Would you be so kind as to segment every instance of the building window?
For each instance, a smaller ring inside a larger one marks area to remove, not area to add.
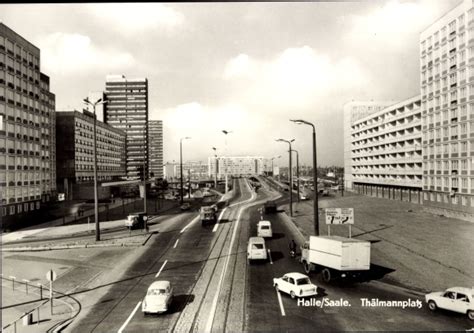
[[[10,207],[10,215],[14,215],[15,213],[15,207],[16,206],[12,205]]]

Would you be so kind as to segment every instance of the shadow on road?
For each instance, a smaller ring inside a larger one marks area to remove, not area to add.
[[[381,279],[386,275],[396,271],[395,269],[390,268],[374,264],[370,264],[370,270],[366,272],[361,273],[359,276],[354,279],[357,282],[367,282],[373,280],[377,280]]]
[[[182,312],[186,306],[194,301],[195,297],[193,294],[183,294],[181,295],[176,295],[174,296],[168,313],[171,314],[179,312]]]
[[[285,234],[283,233],[273,233],[272,237],[271,239],[273,240],[283,238],[285,237]]]
[[[284,258],[284,254],[280,251],[271,251],[271,257],[273,262],[278,262],[276,261],[280,260]]]

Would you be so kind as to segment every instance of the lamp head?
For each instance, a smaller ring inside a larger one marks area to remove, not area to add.
[[[90,102],[88,98],[86,98],[82,100],[87,104],[90,104]]]

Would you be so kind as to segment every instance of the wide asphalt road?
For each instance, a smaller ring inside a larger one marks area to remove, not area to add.
[[[326,283],[322,282],[319,274],[312,272],[310,276],[312,282],[318,286],[318,295],[312,298],[320,301],[324,299],[329,303],[306,306],[298,305],[297,300],[284,293],[280,293],[281,303],[273,284],[273,277],[280,277],[289,272],[304,272],[298,258],[290,258],[288,245],[291,239],[296,239],[295,228],[290,226],[291,221],[281,213],[264,215],[264,219],[272,222],[273,238],[266,240],[266,245],[271,251],[272,262],[253,263],[248,266],[248,281],[246,301],[247,322],[244,329],[249,332],[264,331],[278,332],[325,331],[346,331],[350,330],[361,331],[442,331],[465,330],[473,327],[473,323],[464,315],[439,310],[434,313],[427,308],[423,296],[416,292],[389,284],[379,279],[391,272],[375,264],[361,282],[338,281]],[[362,305],[362,299],[385,301],[418,301],[422,308],[412,307],[371,307]],[[250,235],[256,236],[256,222],[261,219],[259,206],[249,208],[249,220],[255,222],[248,225]],[[436,274],[436,272],[425,272],[420,266],[420,274]],[[288,201],[288,191],[279,201]],[[345,300],[346,306],[342,304]]]
[[[74,332],[133,332],[176,331],[183,332],[222,331],[224,327],[235,327],[234,331],[242,330],[244,312],[245,268],[245,246],[246,242],[241,233],[246,222],[241,217],[247,206],[257,199],[257,195],[251,190],[244,178],[235,182],[235,194],[228,207],[219,212],[219,221],[217,225],[202,226],[198,216],[177,222],[173,228],[160,232],[144,254],[125,273],[110,290],[93,308],[86,317],[74,326]],[[141,303],[150,284],[156,280],[170,280],[174,288],[174,298],[170,309],[167,313],[154,316],[144,316],[141,311]]]

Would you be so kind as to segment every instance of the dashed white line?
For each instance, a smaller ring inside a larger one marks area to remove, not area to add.
[[[180,239],[177,239],[173,247],[174,248],[176,248],[178,244],[179,240]]]
[[[197,216],[180,231],[180,233],[181,233],[185,232],[187,228],[188,228],[194,223],[198,221],[200,216],[199,215]]]
[[[277,295],[281,311],[282,316],[286,316],[284,308],[281,297],[280,293],[277,289],[276,291]]]
[[[124,323],[120,328],[118,331],[118,333],[122,333],[123,331],[126,327],[130,321],[131,320],[138,309],[142,302],[140,301],[139,301],[132,312]]]
[[[274,264],[273,263],[271,255],[271,251],[272,250],[268,249],[267,250],[269,256],[270,264]]]
[[[167,263],[168,260],[165,260],[165,261],[161,267],[158,272],[155,276],[156,277],[158,277],[162,271],[164,267]]]

